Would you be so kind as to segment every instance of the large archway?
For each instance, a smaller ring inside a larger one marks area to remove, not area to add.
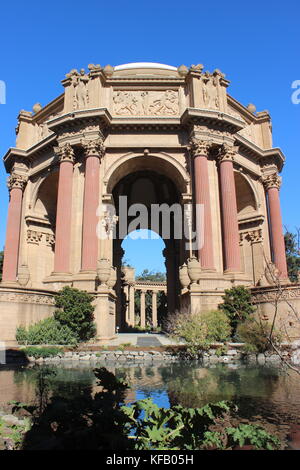
[[[178,230],[183,226],[182,196],[186,183],[177,169],[167,161],[160,159],[162,163],[158,165],[158,159],[147,156],[130,159],[121,164],[111,176],[107,187],[111,189],[111,194],[117,217],[116,236],[113,241],[113,264],[117,271],[116,291],[117,295],[117,305],[116,326],[121,329],[129,325],[126,316],[126,295],[124,291],[124,286],[128,285],[129,280],[124,280],[123,260],[124,252],[121,245],[128,233],[138,229],[150,229],[159,234],[165,244],[164,254],[166,267],[166,284],[167,308],[170,313],[179,308],[180,303],[179,292],[180,294],[179,268],[186,256],[183,238],[178,236]],[[123,213],[127,209],[126,220]]]

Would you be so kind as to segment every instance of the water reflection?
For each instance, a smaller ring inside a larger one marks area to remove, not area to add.
[[[239,409],[237,416],[238,421],[255,422],[267,426],[270,431],[279,430],[285,438],[291,426],[300,425],[300,377],[293,371],[288,372],[279,367],[242,365],[238,366],[219,364],[212,367],[204,367],[197,363],[183,363],[161,364],[151,366],[125,365],[98,363],[99,367],[104,366],[118,377],[125,377],[131,388],[127,393],[126,402],[131,402],[142,398],[151,397],[160,406],[165,406],[180,404],[186,407],[199,407],[209,402],[215,402],[221,400],[230,400],[237,404]],[[38,387],[41,373],[47,371],[48,377],[49,394],[70,398],[96,393],[95,378],[92,367],[85,364],[65,364],[63,365],[14,367],[4,366],[0,369],[0,406],[3,407],[7,402],[14,400],[29,403],[36,402],[36,391]]]

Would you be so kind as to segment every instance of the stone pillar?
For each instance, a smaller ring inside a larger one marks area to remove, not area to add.
[[[105,150],[102,137],[95,140],[85,141],[82,142],[86,159],[85,174],[84,200],[83,207],[83,222],[82,245],[82,262],[81,267],[82,271],[96,271],[98,256],[98,247],[97,226],[98,220],[97,211],[99,204],[100,180],[100,162]]]
[[[213,239],[211,215],[210,193],[208,169],[208,154],[210,145],[209,142],[193,138],[191,142],[191,147],[194,157],[195,198],[195,204],[203,206],[203,212],[198,212],[196,219],[196,228],[199,239],[198,242],[200,245],[198,251],[198,258],[201,264],[202,269],[214,269],[213,244]],[[203,214],[203,220],[198,220],[201,219],[200,214]]]
[[[54,267],[54,273],[69,273],[70,271],[71,230],[72,220],[72,197],[73,177],[74,155],[74,151],[72,147],[68,142],[62,146],[55,149],[55,150],[59,157],[60,161],[59,176],[57,206],[55,244]]]
[[[247,237],[251,244],[252,254],[253,273],[253,277],[254,285],[257,285],[264,273],[264,261],[263,244],[263,240],[262,229],[258,228],[248,232]]]
[[[223,240],[224,256],[224,272],[239,272],[241,269],[240,250],[239,243],[239,235],[236,194],[233,165],[234,156],[236,152],[236,147],[231,147],[227,145],[223,145],[220,150],[218,160],[219,164],[220,186],[221,213],[222,217]]]
[[[17,278],[19,249],[20,233],[22,206],[23,193],[26,184],[27,178],[24,176],[14,173],[9,177],[8,186],[10,193],[10,199],[8,211],[8,216],[4,257],[2,278],[2,282],[16,282]]]
[[[147,327],[146,326],[146,315],[145,296],[146,292],[145,290],[141,290],[140,297],[140,326],[143,328]]]
[[[157,293],[156,291],[152,291],[152,323],[153,327],[157,327]]]
[[[268,200],[269,219],[271,236],[273,260],[275,265],[279,271],[281,279],[288,279],[287,267],[284,238],[282,227],[282,221],[279,194],[279,190],[281,182],[281,178],[275,172],[274,174],[264,177],[263,180]]]
[[[125,309],[125,324],[128,325],[129,325],[129,288],[128,284],[125,284],[123,289],[124,293]]]
[[[129,284],[129,324],[130,326],[134,326],[135,324],[135,289],[133,284]]]

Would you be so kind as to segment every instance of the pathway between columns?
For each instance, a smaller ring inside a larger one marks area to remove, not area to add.
[[[115,339],[106,342],[105,344],[112,346],[117,346],[123,344],[129,343],[132,345],[141,347],[145,346],[146,347],[152,347],[183,344],[184,343],[179,343],[163,334],[141,333],[119,333]]]

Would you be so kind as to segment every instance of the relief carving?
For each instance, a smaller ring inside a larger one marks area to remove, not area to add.
[[[164,116],[173,115],[178,115],[179,113],[178,93],[173,90],[167,90],[162,92],[158,91],[115,91],[113,98],[113,113],[117,115],[134,116],[145,116],[154,115],[152,116],[160,115]]]

